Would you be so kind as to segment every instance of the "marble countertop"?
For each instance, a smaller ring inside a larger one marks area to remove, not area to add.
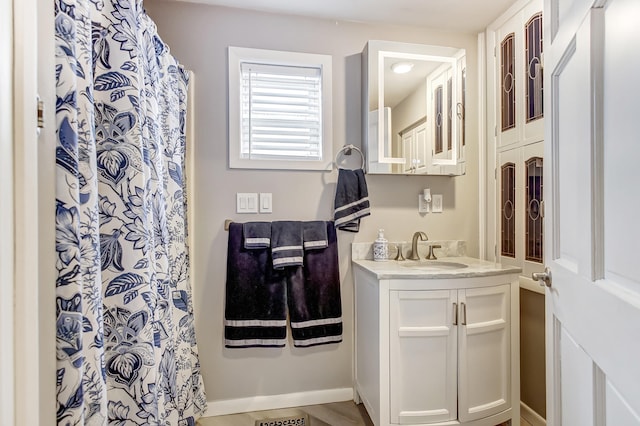
[[[457,278],[468,278],[512,274],[521,273],[521,268],[501,264],[464,256],[453,256],[451,257],[440,257],[436,260],[426,260],[414,261],[410,260],[398,261],[393,260],[383,261],[375,261],[368,259],[353,259],[352,263],[375,275],[379,279],[434,279]],[[459,267],[461,263],[465,267]]]

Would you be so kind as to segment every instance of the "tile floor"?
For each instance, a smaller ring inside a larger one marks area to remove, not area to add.
[[[256,420],[277,417],[284,417],[293,416],[304,413],[309,414],[310,426],[374,426],[366,412],[365,407],[361,404],[357,405],[352,401],[342,402],[274,410],[261,411],[213,417],[203,418],[197,421],[197,426],[254,426]],[[521,426],[532,426],[526,420],[521,419]]]
[[[254,426],[256,420],[265,419],[271,417],[283,417],[294,416],[298,414],[305,413],[309,414],[310,426],[373,426],[362,404],[357,405],[352,401],[341,402],[284,409],[262,411],[205,418],[199,419],[196,426]]]

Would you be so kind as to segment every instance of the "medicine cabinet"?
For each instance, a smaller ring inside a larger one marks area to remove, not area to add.
[[[373,40],[367,43],[362,53],[363,87],[363,146],[365,150],[367,174],[435,175],[457,175],[464,174],[466,79],[466,55],[464,49],[451,47]]]

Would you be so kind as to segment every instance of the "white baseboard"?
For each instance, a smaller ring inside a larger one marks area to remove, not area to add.
[[[212,401],[208,401],[208,407],[203,417],[207,417],[266,410],[321,404],[353,400],[354,393],[353,388],[340,388],[335,389],[266,396],[258,396],[246,398]]]
[[[521,417],[528,422],[533,426],[546,426],[546,420],[542,417],[536,412],[523,402],[521,400],[520,404],[521,408]]]

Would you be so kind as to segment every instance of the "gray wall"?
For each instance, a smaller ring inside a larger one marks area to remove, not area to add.
[[[194,301],[200,359],[209,401],[352,387],[353,305],[353,283],[350,262],[350,243],[375,240],[377,228],[384,228],[390,240],[408,240],[415,230],[424,230],[431,239],[460,239],[468,241],[469,255],[478,255],[478,148],[473,142],[477,135],[477,108],[468,107],[467,175],[461,177],[367,176],[373,215],[363,219],[359,234],[340,232],[339,243],[345,340],[341,344],[304,349],[293,348],[290,342],[285,349],[224,349],[223,344],[223,317],[227,235],[223,228],[224,221],[331,219],[337,172],[314,172],[230,170],[227,165],[227,46],[234,46],[328,54],[333,56],[333,128],[334,153],[345,144],[361,145],[361,104],[360,53],[368,39],[374,39],[448,45],[466,49],[469,76],[468,97],[470,106],[477,104],[477,51],[476,36],[429,31],[423,28],[394,27],[259,13],[205,5],[147,0],[144,6],[157,24],[161,36],[181,63],[195,72],[195,195],[189,204],[195,211],[195,242],[192,248]],[[235,213],[235,192],[273,192],[273,215],[239,215]],[[444,214],[421,216],[417,210],[417,196],[424,187],[444,195]]]

